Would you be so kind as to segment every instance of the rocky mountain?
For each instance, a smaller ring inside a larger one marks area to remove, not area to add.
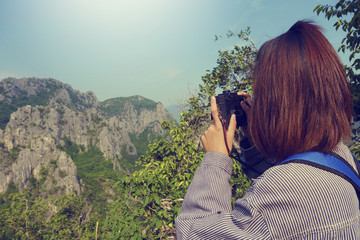
[[[106,159],[112,162],[114,169],[123,169],[125,161],[129,162],[145,151],[145,147],[150,140],[166,134],[161,127],[162,120],[176,121],[162,104],[139,96],[115,98],[99,102],[94,93],[90,92],[83,93],[74,89],[69,85],[53,79],[26,78],[22,79],[7,78],[0,82],[0,193],[5,192],[10,184],[14,184],[20,191],[28,186],[34,178],[42,183],[44,193],[49,192],[60,194],[73,192],[80,194],[82,190],[82,185],[77,174],[77,168],[72,158],[62,146],[70,143],[70,146],[80,146],[83,152],[92,147],[98,148]]]

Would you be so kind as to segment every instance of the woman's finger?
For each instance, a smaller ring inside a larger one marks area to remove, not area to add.
[[[216,99],[213,95],[211,98],[211,112],[213,119],[215,127],[220,127],[222,126],[218,115],[218,111],[216,101]]]
[[[246,98],[250,98],[250,94],[246,93],[247,92],[239,91],[241,92],[237,92],[237,94]]]

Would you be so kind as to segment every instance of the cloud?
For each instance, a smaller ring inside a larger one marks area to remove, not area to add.
[[[166,71],[166,75],[167,79],[171,80],[177,77],[182,71],[180,69],[172,67],[170,67],[165,70]]]

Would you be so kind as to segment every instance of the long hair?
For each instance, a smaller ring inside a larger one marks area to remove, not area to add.
[[[353,113],[351,91],[347,77],[337,54],[329,42],[322,33],[322,28],[308,21],[298,21],[287,32],[265,43],[258,51],[254,73],[254,84],[253,88],[254,102],[250,117],[249,127],[252,138],[258,149],[266,156],[280,161],[289,156],[300,152],[313,151],[328,153],[344,138],[351,135],[351,124]]]

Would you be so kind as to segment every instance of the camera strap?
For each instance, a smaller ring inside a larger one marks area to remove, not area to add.
[[[220,121],[222,125],[224,138],[226,147],[227,149],[228,155],[230,155],[230,150],[228,145],[226,131],[227,133],[226,128],[226,120],[224,120],[220,114],[218,116]]]
[[[360,167],[359,162],[355,156],[353,155],[357,171],[344,159],[340,156],[334,153],[326,154],[318,152],[306,152],[304,153],[296,154],[287,158],[278,164],[295,163],[300,163],[309,165],[332,173],[337,175],[343,178],[352,184],[356,191],[357,195],[360,201]]]

